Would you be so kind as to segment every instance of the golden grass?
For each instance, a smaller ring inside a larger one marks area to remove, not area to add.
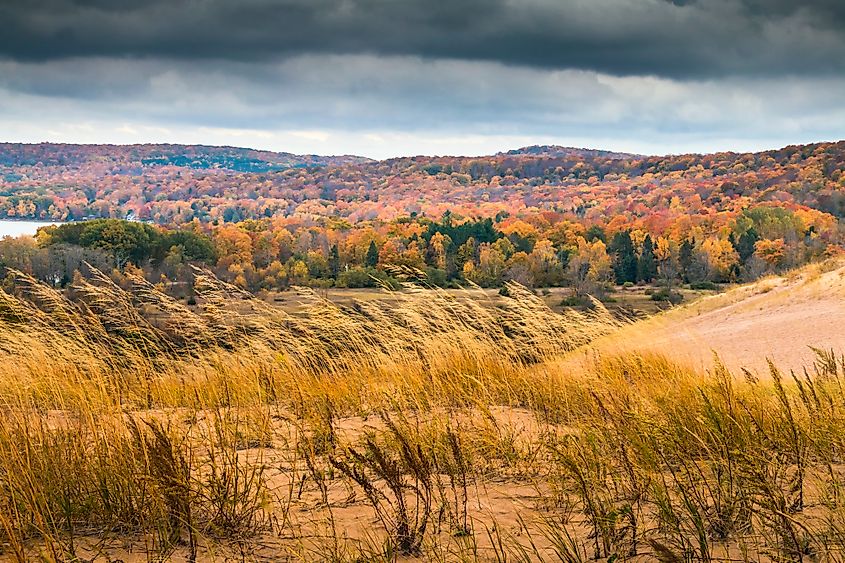
[[[656,354],[593,358],[583,370],[564,371],[555,359],[619,328],[600,305],[593,312],[556,314],[525,288],[510,286],[510,297],[497,307],[434,290],[407,289],[382,299],[339,307],[302,288],[303,312],[287,314],[203,272],[197,272],[198,312],[188,309],[139,278],[128,292],[96,272],[73,290],[73,300],[17,272],[17,292],[0,294],[0,559],[56,561],[121,558],[140,553],[142,560],[257,559],[504,561],[557,560],[840,560],[845,540],[842,488],[845,483],[845,391],[842,359],[823,351],[804,374],[782,374],[772,365],[768,379],[729,373],[716,359],[710,372],[695,372]]]

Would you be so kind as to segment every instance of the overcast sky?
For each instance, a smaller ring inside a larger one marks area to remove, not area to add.
[[[531,144],[557,144],[657,154],[771,148],[788,144],[845,138],[845,2],[837,0],[290,0],[0,0],[0,141],[113,143],[174,142],[234,145],[302,153],[357,154],[378,158],[419,154],[485,154]]]

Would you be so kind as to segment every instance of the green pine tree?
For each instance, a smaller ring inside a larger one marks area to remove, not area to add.
[[[650,235],[647,235],[643,242],[643,248],[637,264],[638,264],[638,278],[640,281],[651,282],[657,275],[657,261],[654,252],[654,246]]]
[[[685,239],[681,245],[679,251],[679,264],[681,268],[681,276],[684,282],[689,282],[689,275],[693,260],[693,254],[695,243],[695,239]]]
[[[340,271],[340,263],[339,250],[337,244],[331,246],[328,262],[329,270],[332,278],[336,278]]]
[[[614,264],[613,266],[616,284],[622,284],[626,282],[636,282],[638,269],[637,264],[637,259],[631,237],[629,231],[624,231],[615,234],[608,250],[614,255]]]
[[[365,264],[367,267],[374,268],[378,265],[379,257],[379,251],[375,241],[371,241],[365,259]]]

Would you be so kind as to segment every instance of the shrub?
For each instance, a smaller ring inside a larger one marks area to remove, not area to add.
[[[373,268],[353,268],[338,275],[336,282],[336,286],[342,288],[372,288],[386,286],[396,290],[399,286],[399,282],[384,272]]]
[[[719,290],[719,285],[713,282],[709,281],[700,281],[698,282],[694,282],[689,284],[690,289],[695,290],[710,290],[715,291]]]
[[[661,288],[651,294],[651,300],[656,301],[662,301],[669,302],[673,304],[678,304],[683,300],[683,296],[679,292],[674,292],[666,288]]]
[[[581,307],[594,308],[594,303],[587,296],[579,295],[572,295],[565,297],[561,300],[560,305],[566,307]]]
[[[428,268],[426,271],[426,283],[431,286],[442,287],[447,287],[447,274],[445,270],[437,268]]]

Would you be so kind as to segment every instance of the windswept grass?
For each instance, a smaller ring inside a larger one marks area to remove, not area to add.
[[[95,270],[66,296],[19,273],[14,293],[0,293],[0,559],[59,561],[114,558],[141,551],[148,560],[263,559],[501,561],[661,560],[666,561],[753,560],[841,560],[845,546],[845,463],[845,365],[834,352],[817,350],[818,361],[801,373],[782,373],[772,364],[767,378],[731,373],[715,358],[710,372],[693,372],[657,354],[597,358],[587,368],[564,373],[553,360],[618,327],[600,305],[591,313],[554,314],[526,289],[513,284],[503,305],[498,306],[410,287],[379,301],[339,307],[303,289],[304,313],[290,315],[202,271],[197,272],[198,309],[187,308],[139,278],[126,290]]]
[[[45,408],[67,408],[68,402],[81,401],[87,407],[138,409],[281,403],[296,409],[308,409],[322,397],[329,397],[336,409],[380,408],[388,398],[392,405],[432,406],[442,401],[468,404],[484,396],[485,402],[507,405],[517,401],[525,390],[515,386],[511,376],[520,369],[573,349],[615,326],[611,316],[600,307],[594,312],[557,315],[526,289],[514,284],[505,306],[493,308],[468,298],[453,298],[443,291],[409,288],[384,300],[340,307],[303,288],[299,290],[307,307],[304,314],[293,316],[199,270],[195,285],[202,305],[196,312],[168,297],[141,278],[132,278],[134,288],[125,291],[95,269],[91,278],[74,288],[74,301],[21,273],[16,274],[18,294],[0,293],[0,351],[9,359],[0,366],[0,399],[14,403],[31,402]]]

